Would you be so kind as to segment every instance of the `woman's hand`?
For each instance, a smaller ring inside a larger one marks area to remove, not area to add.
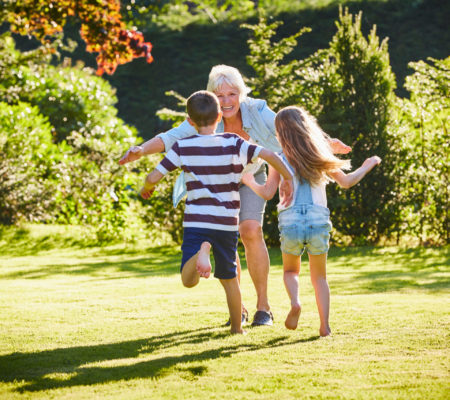
[[[121,165],[138,160],[139,159],[144,155],[142,146],[132,146],[119,161],[120,166]]]
[[[329,143],[331,147],[334,154],[348,154],[352,149],[351,147],[345,144],[341,141],[339,139],[333,138],[329,138]]]

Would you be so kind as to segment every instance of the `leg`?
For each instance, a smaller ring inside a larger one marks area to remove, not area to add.
[[[263,234],[261,226],[256,220],[246,220],[241,223],[239,228],[242,242],[244,244],[248,270],[256,290],[257,298],[256,310],[269,311],[270,307],[268,301],[267,290],[269,267],[270,262],[268,252],[263,238]]]
[[[195,286],[199,283],[200,276],[209,277],[211,266],[209,256],[211,245],[207,242],[203,242],[201,246],[199,251],[186,262],[183,267],[181,273],[182,282],[184,286],[190,288]]]
[[[220,279],[220,281],[223,286],[225,290],[230,315],[231,325],[231,333],[243,333],[241,321],[241,294],[239,285],[237,277],[230,279]]]
[[[331,335],[331,330],[329,324],[330,294],[328,283],[326,277],[326,265],[327,253],[324,254],[316,255],[307,254],[309,255],[311,281],[315,291],[316,302],[318,309],[320,320],[320,336],[327,336]]]
[[[239,255],[237,251],[236,252],[236,257],[237,273],[237,277],[239,285],[240,285],[241,279],[241,265]],[[244,314],[246,315],[245,320],[248,320],[248,312],[244,305],[242,303],[242,314]]]
[[[237,278],[240,285],[241,277],[241,265],[239,255],[237,251],[236,252],[236,256],[237,272]]]
[[[236,261],[237,269],[236,267],[237,273],[237,279],[240,286],[241,268],[241,267],[239,255],[237,251],[236,252]],[[242,324],[243,324],[248,321],[248,312],[244,305],[242,303]],[[231,318],[229,318],[227,322],[226,321],[225,326],[230,326],[231,324]]]
[[[291,302],[291,309],[287,316],[285,323],[286,328],[294,330],[297,326],[301,311],[301,304],[299,298],[299,285],[298,280],[301,262],[301,256],[291,255],[293,254],[282,253],[284,274],[283,277],[285,286]]]

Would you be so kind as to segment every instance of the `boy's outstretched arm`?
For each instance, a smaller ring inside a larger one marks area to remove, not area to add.
[[[140,194],[142,198],[146,199],[150,198],[153,193],[155,189],[156,184],[162,179],[164,175],[159,171],[157,170],[153,170],[152,172],[148,174],[144,182],[144,186],[140,189]]]
[[[377,165],[381,163],[381,159],[377,156],[372,156],[374,157],[367,158],[359,168],[349,174],[345,174],[342,170],[335,171],[337,172],[328,173],[340,186],[346,189],[351,187],[355,185],[370,171]]]
[[[264,185],[258,184],[255,179],[253,173],[248,172],[242,175],[241,181],[246,185],[252,189],[256,194],[266,200],[271,200],[277,191],[280,179],[280,174],[271,166],[269,166],[269,171],[267,180]]]
[[[258,156],[266,161],[282,175],[284,179],[282,181],[280,185],[280,196],[283,200],[282,201],[282,205],[287,206],[292,202],[293,196],[293,179],[292,175],[283,162],[275,153],[267,149],[263,149],[259,152]]]

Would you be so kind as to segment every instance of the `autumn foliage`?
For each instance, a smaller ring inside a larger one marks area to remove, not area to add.
[[[68,18],[73,17],[81,22],[80,35],[87,44],[86,51],[98,53],[96,60],[98,65],[97,74],[101,75],[105,72],[109,74],[113,74],[118,65],[126,63],[138,57],[145,57],[149,64],[154,60],[151,54],[152,44],[144,41],[143,34],[136,30],[129,30],[123,21],[120,12],[120,0],[6,0],[3,12],[4,18],[9,23],[13,32],[25,35],[33,35],[43,43],[48,42],[54,34],[61,32]]]

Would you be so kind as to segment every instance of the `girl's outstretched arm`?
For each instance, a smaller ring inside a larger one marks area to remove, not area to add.
[[[265,184],[261,185],[256,182],[253,173],[246,173],[242,175],[241,181],[246,185],[252,189],[255,193],[261,197],[266,200],[272,199],[275,194],[277,190],[280,179],[280,174],[271,166],[269,166],[269,171],[268,178]]]
[[[377,156],[372,157],[368,158],[363,162],[362,166],[357,169],[351,173],[347,174],[340,170],[333,172],[327,174],[332,178],[342,187],[346,189],[351,187],[355,185],[371,170],[377,165],[381,163],[381,159]]]

